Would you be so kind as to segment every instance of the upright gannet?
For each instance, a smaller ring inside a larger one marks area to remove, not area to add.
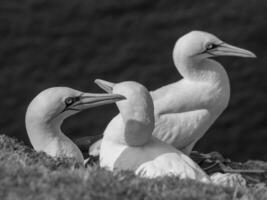
[[[223,56],[256,57],[254,53],[225,43],[212,34],[200,31],[192,31],[179,39],[176,43],[173,52],[173,58],[175,66],[183,78],[176,82],[162,87],[150,93],[154,102],[155,128],[152,135],[165,142],[172,145],[186,154],[189,155],[194,145],[205,133],[227,106],[230,98],[230,85],[228,76],[222,65],[216,61],[210,58],[218,56]],[[115,84],[106,82],[104,87],[100,85],[105,91],[110,92],[110,88]],[[96,84],[100,81],[96,79]]]
[[[71,157],[82,163],[83,161],[83,157],[81,152],[77,146],[67,137],[61,132],[61,125],[64,119],[85,109],[102,105],[115,102],[125,98],[121,95],[113,94],[101,94],[85,93],[66,87],[53,87],[43,91],[34,98],[29,105],[27,110],[25,119],[27,132],[31,143],[36,151],[43,151],[52,156],[67,157]]]
[[[152,136],[152,134],[154,127],[154,110],[152,98],[146,88],[135,82],[128,81],[116,84],[112,87],[110,92],[123,95],[127,99],[116,103],[120,112],[108,125],[104,132],[104,136],[101,144],[100,153],[100,166],[112,170],[127,170],[134,171],[135,173],[144,177],[153,178],[166,175],[173,175],[178,176],[181,178],[188,178],[205,182],[210,182],[209,177],[202,171],[200,167],[184,154],[170,145],[163,142]],[[99,81],[102,87],[106,87],[105,82]]]

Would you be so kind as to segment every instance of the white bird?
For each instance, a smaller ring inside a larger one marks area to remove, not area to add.
[[[83,157],[81,152],[77,146],[66,136],[61,132],[61,125],[65,119],[85,109],[115,102],[124,98],[123,96],[115,94],[101,94],[85,93],[66,87],[53,87],[43,91],[34,98],[29,105],[27,110],[25,119],[27,132],[31,143],[35,150],[46,152],[48,155],[56,157],[70,157],[83,164]]]
[[[151,92],[155,108],[154,113],[156,121],[155,128],[152,135],[165,142],[172,145],[186,154],[189,155],[194,145],[206,132],[227,106],[230,98],[230,85],[228,76],[222,65],[216,61],[210,58],[218,56],[223,56],[256,57],[254,53],[225,43],[212,34],[200,31],[192,31],[179,39],[176,43],[173,52],[173,59],[177,69],[183,78],[176,82],[162,87],[156,90]],[[107,81],[104,87],[100,85],[105,91],[110,92],[110,89],[114,84]],[[98,84],[99,80],[94,81]]]
[[[100,166],[112,170],[128,170],[133,171],[138,175],[149,178],[153,178],[161,176],[170,175],[178,176],[181,178],[188,178],[205,182],[210,182],[209,178],[202,169],[187,156],[170,145],[163,142],[152,136],[152,134],[154,127],[154,110],[152,98],[146,88],[136,82],[132,82],[124,82],[114,85],[111,92],[125,96],[127,99],[116,103],[120,113],[110,122],[104,132],[104,136],[101,144],[100,153]],[[106,87],[104,80],[98,82],[102,87]]]

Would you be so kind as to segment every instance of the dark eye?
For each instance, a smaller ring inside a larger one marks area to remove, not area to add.
[[[209,50],[213,49],[217,47],[217,45],[213,43],[208,43],[206,47],[207,50]]]
[[[75,101],[73,97],[69,97],[65,99],[65,103],[67,107],[68,106],[72,105]]]

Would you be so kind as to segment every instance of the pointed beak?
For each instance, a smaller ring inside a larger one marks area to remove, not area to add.
[[[84,93],[80,96],[80,100],[77,103],[72,106],[75,109],[82,110],[94,107],[96,107],[108,104],[114,103],[121,100],[126,99],[124,96],[117,94],[105,94],[88,93]]]
[[[109,82],[104,80],[98,79],[97,78],[94,82],[101,88],[105,91],[110,94],[112,94],[113,88],[115,85],[115,83]]]
[[[209,52],[213,55],[216,56],[232,56],[243,57],[256,58],[256,56],[253,52],[237,47],[230,45],[226,43],[222,43],[215,49]]]

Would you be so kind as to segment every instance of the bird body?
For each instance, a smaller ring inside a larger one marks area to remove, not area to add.
[[[113,86],[113,92],[120,94],[126,97],[126,100],[117,103],[120,113],[114,118],[110,122],[104,132],[104,136],[101,144],[100,153],[100,166],[112,170],[128,170],[133,171],[137,174],[144,177],[151,178],[168,175],[178,176],[181,178],[189,178],[205,182],[209,182],[208,176],[201,170],[199,166],[195,163],[187,156],[170,145],[152,136],[155,121],[154,118],[154,110],[152,98],[147,90],[141,85],[135,82],[123,82]],[[106,82],[100,81],[99,84],[103,85]]]
[[[55,87],[44,90],[33,99],[27,109],[25,120],[27,132],[32,145],[36,151],[44,151],[49,155],[55,157],[67,157],[74,158],[78,162],[83,163],[83,155],[77,146],[66,136],[61,132],[61,125],[66,118],[88,108],[115,102],[124,98],[120,95],[112,94],[113,95],[85,93],[66,87]]]
[[[192,31],[179,39],[176,43],[173,52],[173,57],[174,63],[177,69],[183,78],[177,82],[168,85],[151,92],[155,107],[156,127],[153,133],[159,139],[172,145],[178,149],[189,155],[196,142],[201,138],[215,121],[227,107],[230,97],[230,84],[228,76],[225,70],[221,64],[209,58],[217,56],[228,56],[255,57],[255,55],[251,52],[225,43],[212,34],[200,31]]]
[[[164,176],[177,176],[182,179],[187,178],[206,182],[210,182],[208,176],[201,170],[199,166],[195,163],[187,156],[173,147],[165,143],[154,137],[152,137],[150,141],[145,145],[138,147],[134,147],[122,144],[115,143],[111,141],[107,141],[103,140],[101,145],[100,162],[101,166],[107,168],[112,171],[117,169],[121,170],[134,171],[138,175],[148,178],[154,178]],[[108,155],[104,158],[103,155]],[[112,157],[110,155],[112,151]]]
[[[217,56],[228,56],[251,57],[257,57],[252,52],[227,44],[222,41],[212,34],[200,31],[192,31],[177,40],[173,52],[173,57],[174,63],[178,71],[181,75],[182,79],[176,82],[160,88],[151,92],[154,104],[155,128],[152,135],[189,155],[196,142],[202,137],[214,122],[221,114],[227,106],[230,98],[230,84],[228,76],[225,70],[221,64],[211,58]],[[115,83],[106,83],[106,87],[101,87],[109,93],[109,88]],[[96,80],[97,85],[99,80]]]
[[[205,78],[198,80],[192,80],[184,78],[179,81],[160,88],[151,92],[154,104],[155,110],[156,125],[153,134],[155,136],[161,140],[170,144],[183,151],[184,153],[189,154],[195,142],[200,139],[228,105],[230,94],[230,86],[227,74],[218,62],[208,59],[202,64],[206,66],[205,72],[202,72]],[[203,69],[205,67],[197,66]]]

